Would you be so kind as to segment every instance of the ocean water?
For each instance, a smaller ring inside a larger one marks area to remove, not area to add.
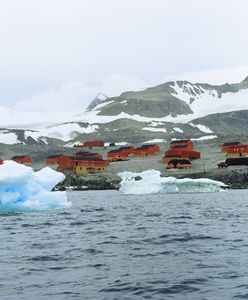
[[[124,195],[117,191],[68,192],[68,196],[72,203],[72,208],[52,212],[0,213],[1,228],[0,233],[0,300],[25,299],[50,299],[54,300],[73,299],[186,299],[248,299],[248,190],[232,190],[223,193],[191,194]]]

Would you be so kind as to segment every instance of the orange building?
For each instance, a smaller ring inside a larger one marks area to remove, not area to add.
[[[150,144],[148,145],[142,145],[142,146],[137,148],[132,152],[134,156],[147,156],[154,155],[158,152],[160,151],[160,147],[158,145],[154,144]]]

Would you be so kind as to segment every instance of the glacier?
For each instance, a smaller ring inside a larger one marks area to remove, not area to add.
[[[0,212],[11,212],[36,211],[41,211],[55,209],[67,208],[71,206],[71,204],[67,199],[66,192],[52,191],[53,187],[64,180],[65,176],[61,173],[55,171],[48,167],[46,167],[41,170],[36,172],[30,167],[25,166],[12,161],[6,160],[0,167]]]
[[[150,194],[163,193],[167,194],[180,193],[198,193],[219,192],[224,191],[225,184],[219,181],[211,180],[206,178],[196,179],[185,178],[183,179],[177,179],[173,177],[161,177],[161,173],[156,170],[148,170],[143,172],[138,173],[128,172],[126,171],[118,174],[121,178],[120,190],[125,194]]]

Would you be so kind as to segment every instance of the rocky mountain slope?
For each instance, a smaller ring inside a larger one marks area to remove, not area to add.
[[[34,129],[0,129],[0,142],[7,144],[23,143],[28,144],[46,144],[69,145],[87,139],[102,139],[108,142],[130,142],[161,141],[173,138],[193,138],[197,139],[212,138],[218,135],[226,135],[245,134],[248,123],[248,77],[241,82],[234,84],[214,85],[197,83],[193,84],[187,81],[168,82],[142,91],[134,91],[125,92],[117,97],[108,98],[104,95],[100,94],[93,100],[86,111],[74,117],[72,122],[41,127]]]

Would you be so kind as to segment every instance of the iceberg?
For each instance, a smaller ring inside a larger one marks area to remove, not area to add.
[[[0,211],[12,212],[27,211],[39,211],[71,207],[71,203],[67,199],[66,192],[53,192],[52,190],[55,185],[64,180],[65,176],[61,173],[55,171],[48,167],[46,167],[41,170],[36,172],[30,167],[25,166],[12,161],[5,161],[0,167]]]
[[[219,192],[224,191],[225,184],[219,181],[216,181],[205,178],[197,179],[183,178],[185,179],[177,179],[173,177],[161,177],[161,173],[156,170],[150,170],[138,173],[127,172],[127,171],[117,174],[122,178],[120,190],[125,194],[150,194],[163,193],[167,194],[178,193],[198,193]]]

